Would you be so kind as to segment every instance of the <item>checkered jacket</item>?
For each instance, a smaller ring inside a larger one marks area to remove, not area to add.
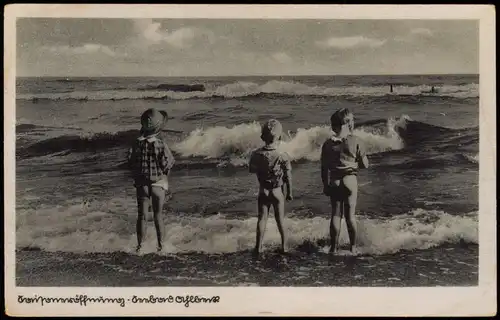
[[[169,171],[172,168],[175,161],[173,155],[165,142],[159,135],[149,137],[140,136],[129,150],[128,159],[129,166],[133,173],[136,183],[139,181],[144,181],[155,182],[162,179]]]

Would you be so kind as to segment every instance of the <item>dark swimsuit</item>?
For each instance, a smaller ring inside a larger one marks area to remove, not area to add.
[[[340,180],[344,177],[350,175],[356,175],[357,177],[358,170],[353,168],[346,168],[348,169],[344,169],[330,170],[330,179],[333,180]]]

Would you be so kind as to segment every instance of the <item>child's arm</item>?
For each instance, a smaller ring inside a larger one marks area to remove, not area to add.
[[[164,174],[168,176],[169,173],[175,162],[175,159],[172,153],[166,143],[163,142],[160,147],[157,151],[158,153],[160,166]]]
[[[254,152],[253,154],[252,152],[249,163],[249,173],[257,173],[257,165]]]
[[[165,144],[164,154],[166,161],[166,166],[165,164],[166,171],[165,169],[165,174],[168,175],[173,166],[175,162],[175,159],[171,151],[167,145]]]
[[[292,190],[293,190],[292,185],[292,170],[291,161],[288,155],[284,153],[283,160],[283,164],[282,162],[284,174],[283,181],[285,186],[286,196],[286,200],[291,200],[293,199]]]
[[[364,148],[363,145],[358,142],[357,145],[357,149],[356,160],[358,163],[359,167],[363,169],[367,169],[369,166],[369,161]]]
[[[127,163],[130,170],[134,169],[136,161],[136,156],[135,145],[130,148],[129,149],[127,155]]]
[[[326,147],[326,143],[324,143],[322,147],[321,154],[321,177],[323,185],[323,193],[328,196],[329,182],[329,171],[327,163],[328,159],[327,158]]]

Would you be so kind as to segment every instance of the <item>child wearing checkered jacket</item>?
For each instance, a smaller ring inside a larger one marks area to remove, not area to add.
[[[165,227],[162,216],[162,210],[165,199],[165,194],[168,189],[168,176],[175,160],[170,150],[161,135],[161,131],[167,120],[169,115],[164,111],[158,111],[154,109],[148,109],[141,115],[141,134],[135,141],[128,154],[128,163],[133,175],[137,198],[138,209],[137,232],[137,251],[141,251],[143,238],[146,232],[146,212],[148,211],[149,201],[152,198],[153,216],[157,238],[157,251],[163,250],[163,238],[165,234]]]

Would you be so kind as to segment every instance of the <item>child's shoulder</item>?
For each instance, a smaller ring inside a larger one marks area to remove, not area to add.
[[[322,146],[324,148],[329,146],[333,144],[334,143],[334,139],[333,141],[332,137],[327,138],[323,143]]]
[[[279,151],[279,154],[283,160],[288,161],[292,160],[291,159],[291,157],[289,153],[285,151]]]
[[[359,144],[363,141],[359,137],[353,134],[350,135],[346,137],[346,142],[349,144]]]
[[[141,135],[137,136],[136,136],[131,143],[133,147],[138,147],[144,140]]]
[[[351,135],[346,138],[346,142],[345,142],[347,146],[350,150],[364,150],[365,146],[363,140],[359,137],[355,135]]]
[[[141,135],[141,136],[136,137],[136,138],[133,143],[134,146],[139,146],[143,144],[151,144],[155,146],[156,147],[168,147],[166,137],[164,134],[161,133],[155,136],[145,137]]]
[[[162,131],[157,135],[163,139],[161,140],[166,140],[168,136],[168,134],[166,132]]]
[[[166,134],[162,132],[159,133],[159,134],[155,136],[153,140],[151,140],[156,146],[161,147],[168,147],[167,138]]]
[[[255,166],[260,166],[260,165],[262,162],[262,160],[265,156],[263,152],[261,151],[263,151],[262,147],[261,147],[254,149],[251,151],[249,161]]]
[[[167,138],[167,137],[166,133],[162,132],[159,133],[155,136],[156,140],[156,141],[160,141],[165,144],[166,144]]]
[[[264,147],[262,146],[260,147],[258,147],[252,150],[251,152],[252,156],[254,154],[258,154],[263,153],[264,149]]]

